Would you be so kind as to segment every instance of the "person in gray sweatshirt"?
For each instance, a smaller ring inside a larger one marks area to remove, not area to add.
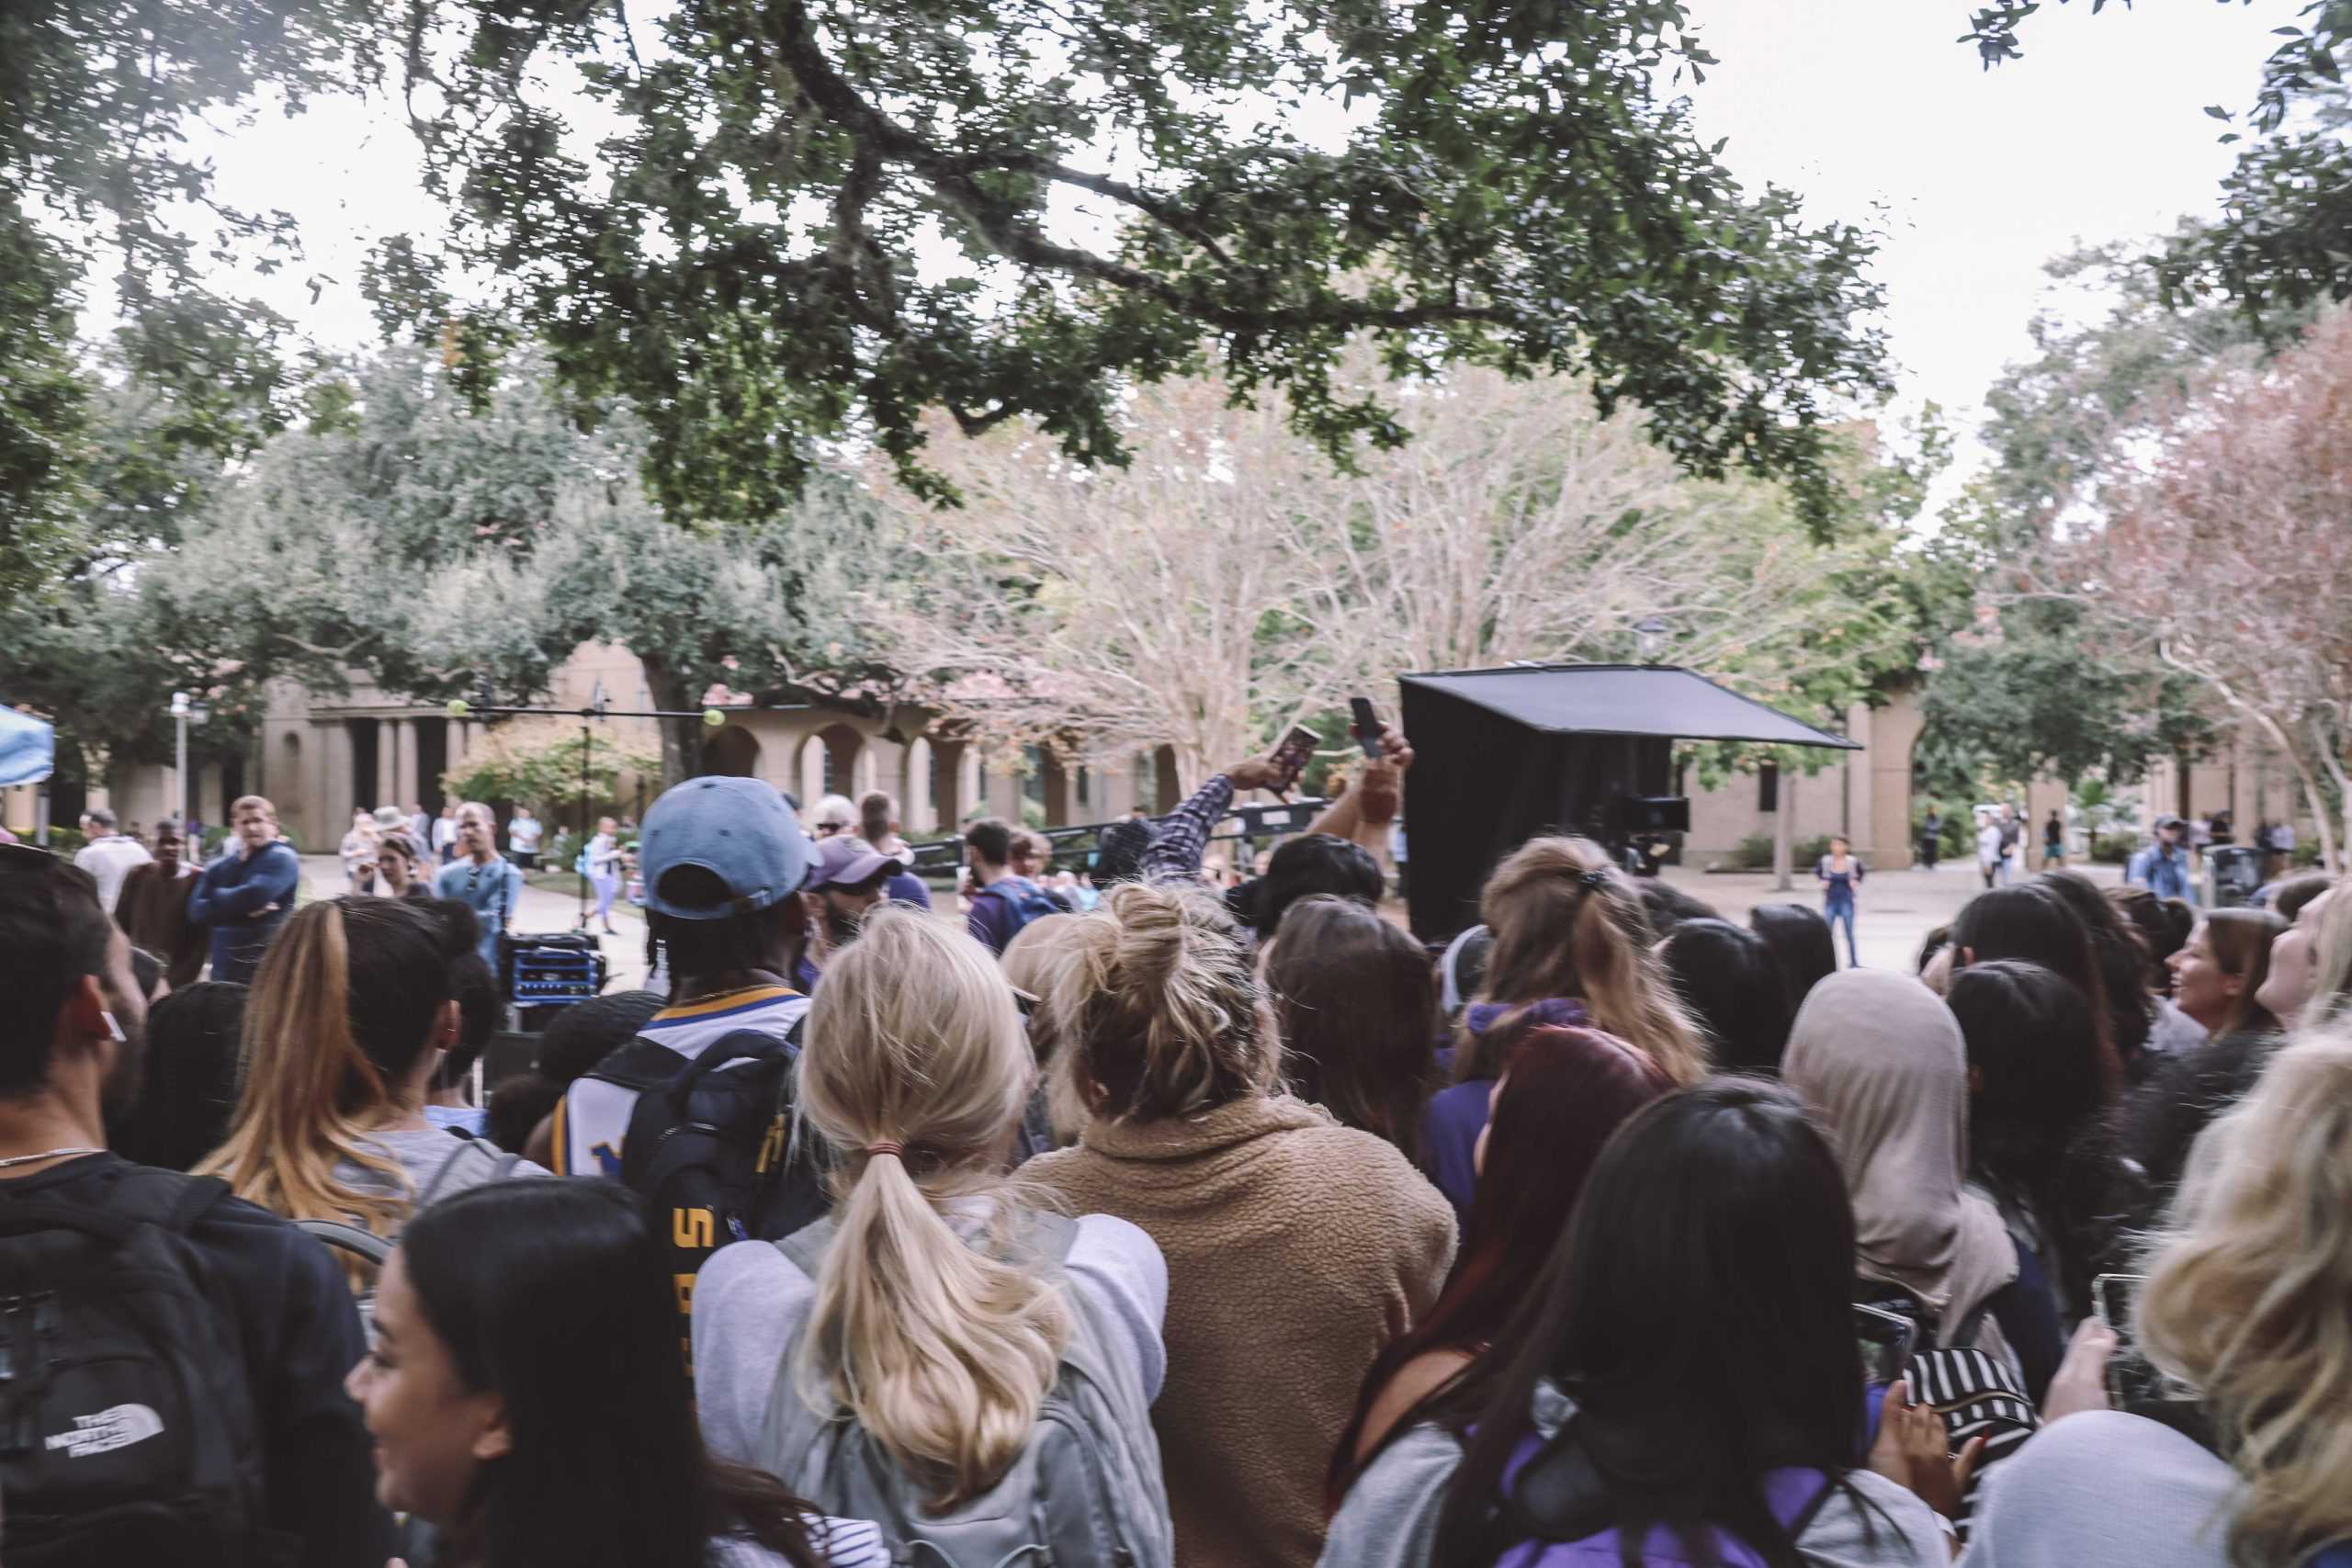
[[[1815,1568],[1945,1568],[1960,1489],[1936,1420],[1891,1390],[1895,1416],[1875,1446],[1849,1295],[1854,1226],[1836,1158],[1790,1093],[1762,1080],[1720,1078],[1659,1099],[1625,1125],[1597,1165],[1541,1284],[1539,1303],[1432,1409],[1432,1419],[1394,1438],[1355,1483],[1333,1520],[1319,1563],[1329,1568],[1488,1568],[1506,1553],[1541,1568],[1611,1568],[1630,1536],[1639,1562],[1679,1564],[1707,1540],[1725,1568],[1794,1551]],[[1895,1438],[1925,1429],[1929,1441],[1904,1446]]]

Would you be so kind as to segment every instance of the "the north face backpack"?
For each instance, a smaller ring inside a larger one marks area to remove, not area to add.
[[[621,1180],[643,1197],[670,1249],[682,1318],[691,1314],[692,1278],[715,1249],[738,1240],[780,1238],[821,1215],[830,1204],[813,1136],[796,1135],[793,1088],[805,1014],[782,1039],[756,1030],[739,1030],[713,1042],[691,1061],[657,1041],[640,1037],[608,1056],[590,1076],[638,1090],[623,1138]]]
[[[105,1207],[0,1196],[0,1485],[7,1503],[0,1551],[11,1568],[165,1562],[197,1568],[294,1563],[299,1542],[266,1528],[262,1437],[232,1309],[187,1233],[230,1190],[219,1179],[133,1167],[119,1176]]]
[[[976,902],[981,898],[994,898],[1007,907],[1012,913],[1012,921],[1006,932],[1007,942],[1032,922],[1050,915],[1067,912],[1051,896],[1023,877],[1007,877],[990,885],[973,896]]]
[[[1111,1351],[1120,1334],[1081,1292],[1067,1290],[1072,1328],[1054,1382],[1046,1394],[1026,1447],[989,1489],[939,1514],[926,1508],[927,1483],[905,1472],[848,1410],[813,1408],[799,1388],[794,1347],[787,1345],[773,1385],[753,1461],[829,1515],[876,1522],[895,1562],[920,1563],[928,1568],[1164,1568],[1172,1559],[1172,1540],[1159,1450],[1138,1368]],[[1079,1227],[1066,1216],[1029,1212],[1025,1240],[1056,1280],[1067,1280],[1064,1265]],[[780,1252],[812,1280],[835,1227],[827,1218],[776,1244]]]

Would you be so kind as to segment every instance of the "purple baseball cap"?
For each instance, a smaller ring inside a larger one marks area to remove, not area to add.
[[[899,862],[876,851],[865,840],[845,833],[826,839],[816,846],[815,866],[809,874],[808,886],[812,890],[828,886],[856,887],[900,866]]]

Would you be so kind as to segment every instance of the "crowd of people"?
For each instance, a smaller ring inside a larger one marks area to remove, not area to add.
[[[655,989],[599,996],[557,1013],[531,1066],[474,1107],[458,1090],[501,1020],[496,943],[520,874],[477,807],[372,837],[368,889],[301,904],[266,801],[238,801],[229,853],[198,871],[179,852],[83,869],[26,846],[0,855],[0,1404],[19,1438],[0,1450],[8,1563],[184,1562],[667,1568],[1062,1563],[1306,1568],[1773,1564],[2344,1568],[2352,1563],[2352,898],[2324,874],[2280,885],[2267,909],[2195,909],[2150,885],[2103,889],[2064,868],[1994,881],[1901,972],[1852,967],[1857,859],[1840,843],[1815,867],[1848,950],[1818,910],[1782,903],[1735,921],[1577,837],[1538,837],[1501,859],[1460,931],[1426,948],[1385,914],[1382,863],[1412,752],[1393,734],[1351,790],[1233,886],[1204,876],[1213,830],[1268,764],[1227,768],[1171,813],[1106,832],[1081,904],[1033,833],[989,819],[967,827],[968,908],[934,910],[885,795],[795,808],[758,780],[696,778],[652,804],[636,843]]]

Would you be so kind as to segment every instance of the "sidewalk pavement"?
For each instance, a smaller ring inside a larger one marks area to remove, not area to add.
[[[623,900],[616,900],[611,917],[617,935],[595,934],[609,968],[608,991],[631,989],[639,986],[646,972],[645,954],[646,924],[641,912]],[[527,877],[511,928],[524,933],[566,932],[577,929],[582,906],[575,891],[557,892],[533,886]],[[304,900],[338,897],[348,890],[339,857],[330,855],[303,855]],[[587,909],[594,925],[593,902]]]
[[[1949,923],[1984,885],[1973,859],[1943,862],[1932,872],[1921,868],[1870,873],[1860,886],[1857,899],[1856,937],[1862,965],[1912,971],[1919,947],[1930,930]],[[1669,866],[1665,877],[1672,886],[1713,907],[1726,918],[1743,924],[1756,905],[1777,902],[1798,903],[1818,910],[1823,905],[1816,883],[1804,867],[1794,870],[1792,891],[1775,891],[1770,873],[1708,874]],[[2101,887],[2120,884],[2122,868],[2082,863],[2074,865]],[[1843,959],[1843,933],[1837,934]]]

